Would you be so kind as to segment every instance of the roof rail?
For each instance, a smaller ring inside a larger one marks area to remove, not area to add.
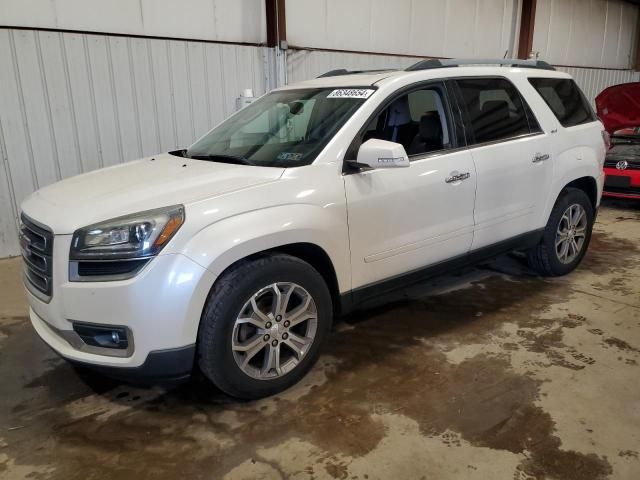
[[[335,69],[324,73],[315,78],[320,78],[338,76],[349,75],[353,74],[374,73],[378,73],[383,72],[392,71],[392,69],[386,69],[364,70],[353,70],[339,69]]]
[[[456,67],[464,66],[495,65],[536,69],[551,70],[555,70],[555,68],[545,61],[535,60],[509,59],[425,59],[410,66],[404,71],[416,71],[430,69]]]

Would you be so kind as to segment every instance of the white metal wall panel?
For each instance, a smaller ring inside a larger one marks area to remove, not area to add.
[[[536,22],[533,41],[533,51],[538,53],[541,58],[553,64],[577,66],[627,69],[631,64],[640,7],[621,0],[538,0],[536,11]]]
[[[246,88],[252,88],[257,96],[265,92],[265,48],[261,47],[41,31],[0,29],[0,134],[0,153],[3,159],[0,174],[0,257],[19,254],[16,231],[17,208],[22,200],[34,190],[69,176],[159,152],[186,146],[234,111],[236,97]]]
[[[556,67],[558,70],[566,72],[572,76],[591,102],[595,107],[595,98],[601,91],[610,86],[618,84],[631,82],[640,81],[640,73],[627,70],[610,70],[600,69],[578,68]]]
[[[266,43],[265,9],[264,0],[48,0],[0,0],[0,21],[3,26],[17,26],[35,28],[44,28],[180,38],[250,43]]]
[[[419,58],[384,55],[363,54],[340,52],[332,52],[313,50],[288,50],[287,55],[287,77],[288,83],[292,83],[311,79],[331,70],[344,68],[350,70],[359,70],[392,68],[402,69],[420,60]]]
[[[365,69],[404,68],[418,61],[418,58],[386,55],[379,55],[321,51],[313,50],[290,50],[287,55],[288,83],[303,81],[314,78],[330,70],[344,68],[354,70]],[[636,81],[640,81],[640,72],[635,72],[628,70],[555,67],[560,71],[564,71],[572,75],[587,97],[593,103],[596,95],[605,88],[612,85]]]
[[[502,57],[508,49],[511,54],[515,39],[513,18],[517,10],[517,0],[330,0],[286,0],[287,38],[292,46],[412,55],[451,57],[455,56],[476,57]]]

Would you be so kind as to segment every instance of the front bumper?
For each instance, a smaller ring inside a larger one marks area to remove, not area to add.
[[[51,328],[47,323],[30,310],[31,323],[42,340],[60,356],[75,366],[88,369],[109,377],[131,383],[153,383],[178,382],[188,379],[193,369],[195,354],[195,344],[171,349],[157,350],[149,352],[142,364],[138,366],[125,366],[118,364],[107,365],[89,361],[79,361],[72,355],[61,353],[65,350],[65,346],[59,343],[60,333]]]
[[[619,170],[615,168],[604,167],[604,171],[606,176],[603,195],[608,197],[625,198],[640,199],[640,170],[634,169]]]
[[[32,325],[41,338],[60,355],[73,363],[94,368],[112,376],[125,377],[181,377],[187,375],[193,363],[193,355],[201,313],[214,278],[213,274],[182,254],[161,255],[151,261],[135,277],[126,280],[95,282],[69,282],[68,253],[71,239],[69,235],[55,236],[53,250],[53,295],[47,304],[27,290]],[[106,348],[88,348],[80,343],[78,336],[73,330],[74,322],[126,328],[131,335],[132,348],[126,352],[110,350]],[[123,375],[116,375],[118,368]]]

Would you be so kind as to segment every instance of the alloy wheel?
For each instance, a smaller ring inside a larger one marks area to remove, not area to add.
[[[244,373],[255,379],[268,380],[280,377],[297,367],[311,348],[317,331],[318,321],[316,305],[310,293],[299,285],[289,282],[278,282],[267,286],[254,293],[244,305],[235,321],[232,334],[232,352],[237,365]]]
[[[583,249],[586,240],[588,220],[585,210],[580,204],[573,204],[566,209],[561,218],[558,225],[555,240],[555,248],[557,257],[560,262],[564,264],[569,264],[575,260]]]

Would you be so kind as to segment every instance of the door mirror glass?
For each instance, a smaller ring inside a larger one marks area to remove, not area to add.
[[[359,148],[356,161],[359,167],[367,167],[375,169],[386,168],[392,168],[409,167],[410,163],[407,154],[402,144],[378,139],[370,139],[363,143]]]

